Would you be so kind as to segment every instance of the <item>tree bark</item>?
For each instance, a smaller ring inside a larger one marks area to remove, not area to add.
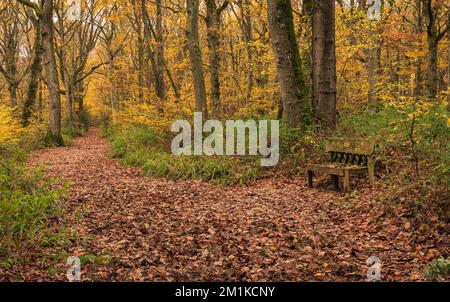
[[[427,75],[428,77],[427,88],[428,94],[428,98],[435,99],[437,95],[438,83],[438,42],[433,33],[432,35],[428,35],[428,71]]]
[[[74,98],[76,104],[78,104],[78,110],[77,112],[79,121],[85,126],[87,126],[87,122],[85,113],[84,108],[84,85],[83,80],[76,84]]]
[[[16,82],[14,81],[8,83],[8,89],[10,96],[11,107],[16,107],[18,103],[17,100],[17,91],[18,87]]]
[[[423,81],[422,58],[418,57],[416,62],[415,81],[415,89],[414,94],[417,98],[423,95]],[[422,0],[416,0],[416,16],[417,20],[416,27],[416,33],[420,36],[422,35],[423,31],[423,19],[422,4]]]
[[[156,51],[156,55],[157,73],[156,77],[158,78],[157,96],[162,100],[167,100],[167,91],[165,79],[164,75],[165,73],[165,52],[163,34],[163,17],[162,4],[162,0],[156,0],[156,25],[155,40],[157,44]]]
[[[251,0],[239,0],[235,3],[238,5],[240,12],[239,16],[235,11],[232,5],[232,10],[238,20],[242,33],[244,40],[246,50],[247,60],[246,64],[247,80],[245,97],[245,101],[247,102],[251,101],[253,91],[254,81],[254,73],[253,44],[253,24],[251,12],[252,8]],[[234,49],[232,43],[230,49]]]
[[[367,57],[367,61],[368,83],[369,84],[368,91],[368,110],[372,112],[378,112],[381,106],[380,101],[378,83],[380,72],[381,50],[381,46],[382,40],[377,36],[381,35],[377,25],[378,21],[372,20],[374,21],[369,21],[372,28],[371,31],[371,35],[374,36],[374,41],[372,46],[366,51]],[[381,10],[385,4],[383,2]]]
[[[253,51],[252,47],[253,39],[253,25],[250,10],[251,0],[244,0],[243,7],[243,12],[244,33],[244,37],[246,45],[247,56],[248,72],[247,78],[246,99],[247,101],[251,101],[254,82],[254,74]]]
[[[58,14],[59,33],[60,41],[60,49],[59,53],[60,65],[60,72],[62,81],[65,91],[65,112],[66,110],[65,124],[70,130],[73,126],[72,95],[71,97],[72,90],[72,86],[70,82],[69,76],[66,64],[66,47],[67,47],[65,38],[66,34],[65,29],[63,12],[60,13],[62,14]],[[61,9],[64,10],[64,8]]]
[[[168,77],[172,87],[174,93],[177,100],[178,102],[181,96],[179,90],[179,89],[171,72],[167,66],[164,68],[166,69],[166,73]]]
[[[41,74],[42,66],[42,57],[44,51],[42,45],[41,26],[41,22],[40,18],[33,18],[32,20],[35,34],[33,62],[31,66],[30,75],[28,86],[27,97],[25,101],[24,106],[22,117],[22,123],[24,127],[29,126],[29,120],[32,116],[32,112],[34,104],[35,104],[39,88],[39,83]]]
[[[268,0],[268,17],[269,29],[276,61],[277,71],[279,79],[286,123],[288,128],[300,128],[311,123],[311,115],[310,104],[308,98],[308,94],[303,75],[302,65],[294,27],[291,0]]]
[[[448,91],[447,100],[447,111],[450,112],[450,29],[447,34],[447,36],[448,42],[447,40],[448,46],[447,45],[448,50],[447,69],[447,87]],[[450,28],[450,11],[449,9],[448,16],[448,25]]]
[[[199,0],[187,0],[187,40],[193,78],[194,83],[195,101],[195,108],[196,112],[203,112],[204,118],[207,119],[208,115],[206,96],[206,91],[201,49],[200,47],[198,26],[199,8]]]
[[[64,144],[61,132],[61,101],[59,87],[59,81],[56,62],[54,46],[53,42],[54,38],[53,13],[53,0],[43,0],[42,21],[42,38],[44,53],[44,63],[46,79],[49,91],[49,116],[47,138],[47,143],[49,144],[61,146]]]
[[[324,47],[323,10],[322,6],[324,1],[320,0],[321,1],[311,1],[312,5],[312,108],[315,116],[317,116],[317,111],[319,102],[320,80],[320,74],[321,62],[323,55],[324,50],[323,47]]]
[[[217,117],[219,113],[220,101],[220,85],[219,62],[219,58],[218,51],[220,42],[219,35],[220,18],[220,14],[217,7],[216,0],[206,0],[207,15],[206,19],[207,31],[207,37],[209,53],[210,74],[211,82],[211,92],[212,114],[213,117]]]
[[[144,103],[144,87],[145,83],[144,66],[147,64],[144,64],[145,60],[145,53],[144,40],[140,31],[138,34],[137,42],[138,52],[138,100],[140,104]]]
[[[323,48],[322,46],[323,53],[320,62],[319,98],[317,106],[318,119],[326,126],[333,127],[336,125],[336,62],[335,41],[335,1],[323,0],[321,2],[321,7],[323,16],[321,28],[323,29]]]
[[[166,100],[167,96],[166,87],[164,77],[165,70],[164,67],[164,50],[162,38],[162,19],[161,2],[158,0],[157,11],[156,32],[152,24],[148,13],[146,0],[141,0],[141,7],[144,26],[144,38],[146,46],[148,58],[150,62],[154,76],[156,95],[160,100]],[[152,36],[154,37],[157,44],[155,51],[149,43]]]
[[[428,74],[427,89],[429,99],[436,99],[438,88],[439,75],[438,74],[438,45],[440,40],[445,37],[446,32],[450,29],[450,24],[443,29],[438,26],[438,13],[434,12],[435,10],[432,4],[432,0],[423,0],[423,10],[424,18],[426,22],[426,27],[428,46]]]
[[[438,44],[436,38],[437,34],[437,30],[435,25],[434,16],[432,10],[432,0],[422,0],[423,4],[423,10],[424,18],[426,22],[426,28],[428,47],[428,51],[427,62],[428,66],[427,79],[427,96],[431,99],[435,99],[437,93],[438,67],[438,57]]]
[[[38,100],[37,109],[39,118],[39,121],[42,121],[43,117],[43,93],[42,82],[43,82],[42,78],[42,74],[41,74],[39,79],[38,90]]]
[[[21,33],[20,22],[15,11],[16,7],[12,6],[8,6],[5,10],[7,13],[6,20],[2,20],[1,24],[3,35],[2,40],[1,51],[2,57],[0,57],[0,71],[3,75],[7,83],[10,100],[10,106],[15,108],[18,104],[17,90],[21,81],[18,74],[18,62],[20,54],[20,45]]]

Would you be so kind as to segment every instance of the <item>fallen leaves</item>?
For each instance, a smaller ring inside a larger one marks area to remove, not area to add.
[[[123,166],[107,156],[107,143],[92,131],[88,137],[78,139],[72,147],[43,150],[33,154],[33,163],[52,162],[49,173],[70,180],[72,193],[65,200],[68,210],[85,209],[81,220],[69,219],[78,233],[78,239],[60,253],[71,254],[82,249],[96,255],[110,254],[112,260],[107,264],[88,264],[83,269],[83,280],[108,281],[310,281],[314,280],[353,281],[365,281],[367,268],[364,260],[374,255],[383,260],[383,281],[417,280],[421,278],[421,271],[429,259],[445,252],[442,244],[422,250],[422,246],[416,243],[410,235],[408,222],[398,225],[396,221],[384,219],[382,209],[362,198],[352,196],[351,206],[340,195],[327,191],[307,190],[304,179],[266,179],[245,187],[218,187],[199,181],[173,181],[145,178],[138,170]],[[9,279],[11,275],[20,275],[26,280],[65,280],[64,258],[56,262],[30,263],[5,272],[0,268],[0,280]],[[46,272],[49,267],[58,267],[51,278]]]

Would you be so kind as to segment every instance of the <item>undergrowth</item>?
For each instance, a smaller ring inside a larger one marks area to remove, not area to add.
[[[21,164],[13,163],[6,163],[2,162],[0,168],[0,259],[9,256],[18,249],[28,246],[36,247],[44,241],[48,239],[47,236],[52,236],[50,223],[52,219],[60,216],[63,210],[59,202],[64,194],[65,189],[54,189],[52,186],[52,181],[43,177],[42,172],[36,170],[31,172],[26,170]]]
[[[103,132],[111,140],[113,156],[120,158],[124,163],[142,168],[147,175],[175,179],[199,179],[225,184],[244,184],[261,177],[272,171],[289,175],[304,175],[304,167],[307,162],[326,161],[325,147],[326,137],[372,138],[377,141],[376,157],[378,157],[377,172],[379,187],[384,189],[378,191],[375,201],[383,205],[388,215],[398,215],[400,210],[404,216],[409,217],[417,228],[427,225],[435,225],[437,220],[441,224],[448,222],[449,207],[448,190],[450,163],[450,135],[448,114],[444,106],[423,104],[420,111],[408,104],[400,108],[386,105],[377,113],[369,113],[365,110],[353,110],[351,114],[343,112],[341,121],[335,130],[312,129],[304,130],[286,130],[282,124],[280,136],[280,162],[276,169],[262,169],[258,158],[244,157],[173,156],[170,151],[170,140],[174,135],[153,131],[150,126],[129,124],[112,127],[104,120]]]
[[[170,151],[170,143],[164,134],[159,134],[147,126],[140,125],[138,126],[129,126],[125,128],[104,128],[103,133],[109,138],[112,143],[112,156],[120,159],[125,164],[142,168],[146,176],[163,177],[174,180],[191,179],[200,179],[219,184],[231,185],[236,184],[245,184],[257,179],[263,175],[263,168],[261,168],[259,159],[250,157],[200,156],[175,156]]]
[[[431,262],[425,269],[423,273],[423,276],[425,280],[429,282],[433,282],[446,281],[450,279],[450,261],[448,258],[440,257]]]
[[[0,145],[0,265],[10,266],[21,251],[29,249],[35,250],[51,241],[52,237],[58,236],[58,227],[51,222],[63,213],[63,208],[60,202],[67,188],[65,186],[55,189],[53,180],[46,177],[41,169],[28,169],[25,164],[29,152],[36,149],[42,148],[45,135],[45,127],[33,127],[19,134],[15,141],[3,141]]]
[[[445,107],[436,105],[428,109],[424,114],[414,114],[413,108],[409,107],[400,110],[388,107],[377,113],[369,114],[365,111],[357,112],[345,118],[338,129],[336,134],[340,136],[361,137],[374,137],[378,144],[376,154],[379,159],[377,172],[380,184],[383,189],[378,192],[376,202],[383,204],[388,215],[401,215],[411,220],[414,226],[426,230],[430,225],[439,226],[442,231],[449,218],[449,192],[448,188],[450,165],[450,136],[448,114]]]

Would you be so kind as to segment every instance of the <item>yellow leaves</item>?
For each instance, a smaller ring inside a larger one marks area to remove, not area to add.
[[[423,48],[418,48],[420,49],[410,49],[403,52],[404,56],[405,56],[412,59],[416,59],[426,57],[427,53],[426,52]]]
[[[416,117],[416,113],[415,112],[413,113],[408,114],[408,118],[411,119],[417,118]]]
[[[164,108],[163,112],[160,107],[154,104],[132,104],[115,113],[115,123],[120,124],[146,125],[152,128],[152,129],[161,133],[165,133],[169,130],[171,125],[179,116],[175,113],[179,111],[177,110],[175,103],[170,101],[164,102]]]
[[[13,115],[13,109],[9,107],[4,105],[0,105],[0,144],[5,143],[16,143],[19,135],[23,133],[23,130],[17,120]]]
[[[407,51],[403,53],[405,54],[404,55],[407,57],[411,58],[415,59],[413,58],[418,58],[419,56],[417,52],[413,51]]]
[[[275,102],[271,100],[267,99],[262,99],[258,101],[253,101],[249,102],[246,106],[241,107],[239,111],[234,114],[233,117],[238,118],[245,118],[251,116],[271,115],[275,114],[276,109]],[[254,94],[258,96],[259,92],[256,88]]]
[[[302,148],[300,143],[296,143],[298,144],[294,144],[290,149],[290,152],[293,153],[298,153],[300,152],[302,156],[304,153],[304,148]]]

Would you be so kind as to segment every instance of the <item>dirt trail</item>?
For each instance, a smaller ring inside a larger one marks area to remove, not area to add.
[[[70,193],[65,200],[69,215],[66,219],[77,236],[64,251],[47,251],[56,255],[93,255],[83,267],[83,280],[200,281],[204,280],[253,281],[280,281],[343,280],[366,281],[366,259],[373,255],[377,256],[383,261],[382,280],[417,280],[426,260],[420,247],[412,244],[411,235],[400,225],[381,219],[381,212],[363,200],[355,201],[348,197],[323,190],[307,190],[304,179],[266,179],[246,187],[219,187],[198,181],[172,181],[143,177],[139,170],[121,165],[118,161],[108,157],[108,143],[92,129],[88,136],[76,140],[72,147],[42,150],[33,154],[31,164],[49,163],[49,175],[61,177],[70,182]],[[22,277],[27,280],[65,280],[64,257],[50,259],[36,258],[36,263],[25,268]],[[109,263],[104,263],[106,256],[113,257]]]

